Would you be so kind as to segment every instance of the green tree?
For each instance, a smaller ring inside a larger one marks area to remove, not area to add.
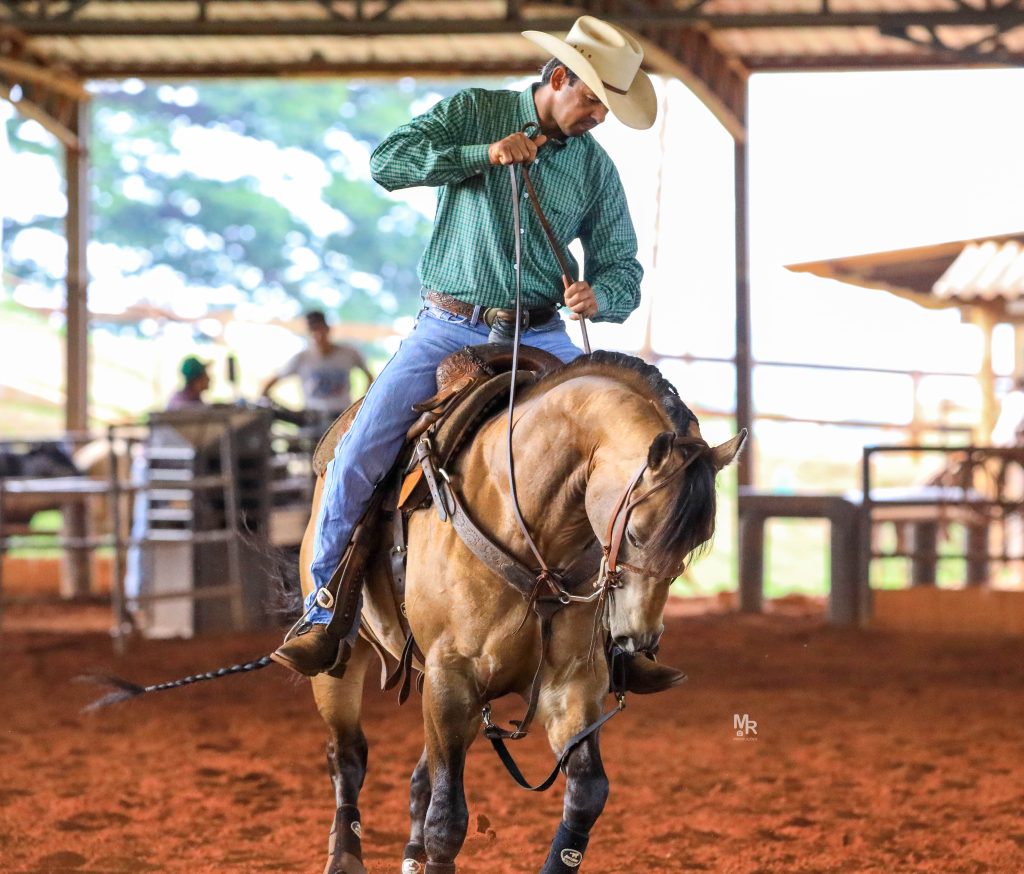
[[[117,84],[97,83],[92,115],[92,239],[132,254],[124,273],[156,277],[155,268],[171,268],[185,287],[205,296],[209,288],[226,290],[218,305],[228,305],[232,295],[262,303],[322,307],[350,320],[388,321],[400,312],[411,312],[419,287],[415,268],[429,234],[430,221],[401,200],[386,193],[370,179],[366,158],[382,137],[436,97],[452,93],[460,86],[402,82],[389,86],[353,82],[245,81],[190,85],[131,82]],[[38,215],[25,225],[5,227],[6,268],[16,275],[53,285],[61,281],[31,256],[11,257],[18,235],[31,227],[61,233],[62,216]],[[57,148],[41,145],[17,116],[7,124],[13,150],[48,152],[57,160]],[[288,183],[292,166],[299,168],[289,198],[309,179],[301,204],[284,201],[278,192]],[[253,151],[267,159],[260,168],[240,156]],[[239,152],[239,171],[231,172],[231,150]],[[160,291],[154,279],[153,300],[159,303]]]

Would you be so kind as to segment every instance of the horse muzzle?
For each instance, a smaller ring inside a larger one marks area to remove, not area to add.
[[[613,637],[613,645],[629,655],[643,654],[654,656],[657,652],[663,630],[663,626],[655,631],[633,633],[628,635],[617,635]]]

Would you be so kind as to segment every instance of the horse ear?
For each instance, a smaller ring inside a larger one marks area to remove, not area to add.
[[[675,433],[671,431],[667,431],[659,433],[652,443],[649,449],[647,463],[648,469],[653,471],[659,468],[667,459],[671,453],[675,442]]]
[[[734,461],[745,445],[748,434],[747,429],[743,428],[736,436],[712,449],[712,454],[713,462],[717,472]]]

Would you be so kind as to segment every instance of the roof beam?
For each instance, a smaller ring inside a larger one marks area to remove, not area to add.
[[[62,18],[30,17],[18,12],[18,6],[0,6],[0,24],[13,24],[27,36],[211,36],[355,36],[517,33],[526,22],[533,28],[555,32],[568,31],[576,19],[568,16],[476,19],[463,17],[452,19],[424,18],[301,18],[264,20],[219,18],[203,20],[197,14],[195,18],[174,20],[137,18]],[[871,27],[888,32],[915,26],[934,27],[992,26],[1004,31],[1024,25],[1024,9],[1015,4],[1011,7],[950,11],[900,12],[816,12],[725,14],[705,13],[700,5],[684,10],[657,10],[603,13],[607,20],[637,30],[652,27],[700,25],[714,30],[727,29]]]
[[[362,78],[414,76],[515,76],[536,73],[539,65],[534,59],[492,59],[483,64],[480,60],[331,62],[320,59],[292,63],[248,61],[228,62],[185,61],[179,62],[160,61],[140,62],[135,59],[121,63],[111,60],[86,61],[76,65],[76,72],[86,79],[122,78],[161,79],[248,78],[279,77],[283,78],[352,77]]]
[[[0,28],[0,98],[8,100],[25,117],[35,120],[73,151],[81,147],[73,126],[79,104],[88,101],[91,96],[80,80],[48,64],[26,50],[25,41],[21,34],[9,28]]]
[[[904,53],[861,55],[844,55],[830,54],[797,56],[777,55],[753,55],[744,57],[744,61],[751,72],[792,71],[804,72],[821,71],[831,72],[924,69],[934,69],[946,67],[971,68],[1004,67],[1008,65],[1024,66],[1024,52],[972,53],[966,56],[952,51],[929,53]]]
[[[702,101],[738,142],[746,141],[747,80],[750,74],[739,60],[720,51],[708,34],[693,28],[650,29],[640,31],[645,40],[645,64],[650,64],[654,70],[678,77]]]

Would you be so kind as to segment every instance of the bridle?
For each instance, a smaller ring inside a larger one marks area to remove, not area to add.
[[[685,456],[683,462],[673,471],[636,497],[631,496],[648,468],[647,462],[643,463],[616,504],[609,521],[606,543],[602,545],[603,559],[596,588],[617,588],[622,586],[621,575],[623,570],[650,577],[658,577],[659,573],[648,568],[639,567],[619,561],[618,556],[633,509],[653,494],[676,480],[702,455],[711,448],[702,438],[685,435],[676,435],[672,445],[679,447],[692,446],[697,450]]]

